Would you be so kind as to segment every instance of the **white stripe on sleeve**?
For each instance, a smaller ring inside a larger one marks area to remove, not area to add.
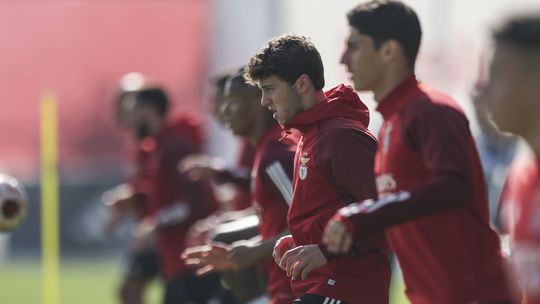
[[[275,161],[266,168],[266,172],[275,185],[278,189],[282,195],[287,204],[289,205],[291,204],[293,191],[292,183],[289,177],[286,173],[282,165],[279,161]]]

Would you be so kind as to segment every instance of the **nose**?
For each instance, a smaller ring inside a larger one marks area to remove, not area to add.
[[[348,58],[347,54],[348,54],[347,50],[344,50],[342,54],[340,59],[340,63],[344,65],[348,65]]]
[[[261,106],[267,107],[271,105],[272,103],[270,96],[267,94],[263,93],[261,97]]]

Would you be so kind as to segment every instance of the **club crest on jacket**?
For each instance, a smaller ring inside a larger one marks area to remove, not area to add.
[[[307,176],[308,172],[307,162],[311,159],[306,156],[302,156],[300,160],[301,162],[301,164],[299,170],[299,177],[301,180],[305,180]]]

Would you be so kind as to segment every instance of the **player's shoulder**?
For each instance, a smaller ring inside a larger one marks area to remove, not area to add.
[[[415,120],[434,120],[446,118],[468,121],[463,110],[456,100],[447,94],[433,87],[421,84],[419,89],[408,104],[402,110],[400,115],[404,121]]]
[[[277,160],[287,161],[291,161],[294,159],[294,155],[296,150],[296,145],[290,144],[284,139],[280,140],[275,139],[267,142],[262,148],[261,152],[261,163],[264,167],[265,164],[271,163]]]
[[[341,117],[336,117],[336,118],[325,120],[320,125],[318,133],[318,142],[321,144],[327,144],[331,145],[340,142],[341,144],[345,143],[349,140],[362,139],[372,142],[376,144],[377,142],[376,136],[369,131],[365,125],[358,121],[349,118]]]
[[[447,94],[431,86],[421,84],[417,93],[411,102],[411,104],[416,111],[446,111],[451,110],[463,113],[463,111],[461,107],[456,100]]]

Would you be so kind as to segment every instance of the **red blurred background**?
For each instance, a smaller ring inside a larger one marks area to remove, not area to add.
[[[24,179],[33,179],[37,177],[39,166],[39,97],[45,92],[51,92],[57,96],[59,112],[59,169],[68,176],[92,176],[96,174],[110,173],[118,169],[121,162],[123,137],[114,124],[113,103],[119,79],[125,73],[135,71],[141,72],[164,84],[174,102],[173,111],[192,110],[201,111],[202,84],[206,75],[208,18],[211,7],[205,0],[177,1],[128,1],[109,1],[80,0],[76,1],[0,1],[0,98],[2,106],[0,112],[0,171],[13,173]]]

